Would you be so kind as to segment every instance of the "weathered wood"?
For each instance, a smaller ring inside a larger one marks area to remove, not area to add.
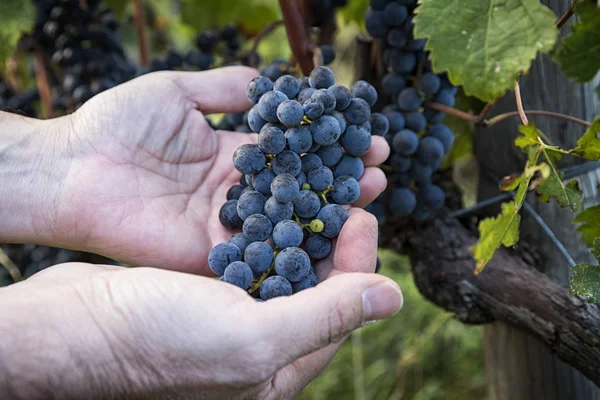
[[[532,399],[581,400],[600,399],[600,390],[576,371],[558,360],[543,343],[524,333],[499,323],[485,328],[486,366],[491,398],[496,399],[527,400]],[[540,109],[558,112],[578,117],[590,121],[600,110],[592,85],[580,85],[565,77],[547,55],[535,61],[529,74],[521,79],[521,90],[525,109]],[[520,120],[516,118],[487,129],[481,129],[476,133],[475,149],[481,168],[496,176],[502,176],[519,171],[523,164],[523,155],[512,145]],[[570,268],[564,257],[543,231],[527,214],[523,214],[521,241],[535,247],[541,258],[541,270],[563,286],[567,286]],[[576,261],[589,260],[589,251],[581,242],[571,222],[573,216],[572,212],[561,208],[553,201],[549,204],[539,204],[535,196],[530,195],[529,200]],[[570,147],[583,133],[582,127],[560,120],[541,117],[531,117],[542,131],[547,134],[554,143]],[[598,202],[596,188],[598,173],[592,173],[580,179],[583,189],[588,192],[586,206]],[[481,175],[479,198],[484,199],[497,194],[497,184],[487,175]],[[514,98],[510,93],[494,107],[493,114],[516,110]],[[543,0],[559,16],[570,6],[570,0]],[[560,165],[564,166],[577,160],[566,158]],[[563,28],[562,36],[567,33],[568,28]]]
[[[566,288],[530,266],[514,251],[500,250],[480,275],[474,276],[475,262],[468,250],[477,240],[475,235],[453,219],[441,217],[428,225],[419,229],[418,234],[408,236],[406,249],[411,257],[415,281],[420,291],[430,300],[442,307],[455,313],[459,319],[467,323],[487,323],[493,321],[500,321],[519,329],[508,329],[506,325],[499,325],[499,329],[488,329],[486,335],[489,340],[503,339],[519,333],[518,337],[529,337],[530,348],[507,349],[510,355],[492,353],[499,348],[493,345],[487,355],[489,359],[505,358],[515,369],[492,367],[488,370],[492,385],[497,388],[494,394],[496,398],[511,399],[521,396],[530,396],[533,390],[537,393],[545,393],[544,397],[527,397],[531,399],[542,399],[555,398],[556,392],[546,390],[550,385],[543,381],[519,379],[513,375],[523,370],[518,363],[523,361],[523,353],[534,355],[543,349],[546,354],[551,351],[558,357],[576,368],[598,385],[600,384],[600,307],[586,303],[583,299],[569,294]],[[517,379],[521,384],[514,388],[509,382]],[[579,386],[574,386],[570,394],[578,393]],[[526,367],[535,368],[535,364],[527,363]],[[521,331],[528,331],[531,336],[525,336]]]

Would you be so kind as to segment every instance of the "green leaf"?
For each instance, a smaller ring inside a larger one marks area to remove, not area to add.
[[[522,135],[517,137],[515,141],[515,145],[520,148],[524,150],[530,146],[537,146],[541,143],[539,139],[543,134],[536,127],[534,123],[527,125],[523,125],[519,126],[518,130]]]
[[[600,68],[600,8],[591,2],[583,2],[576,7],[576,12],[579,18],[579,22],[571,26],[573,32],[565,38],[555,55],[555,60],[561,67],[566,76],[575,78],[578,82],[587,82],[594,78]]]
[[[471,250],[477,262],[475,273],[477,274],[481,272],[494,255],[495,251],[499,249],[501,245],[508,247],[515,245],[518,241],[519,235],[520,216],[519,214],[520,206],[513,201],[502,204],[502,212],[496,217],[485,218],[479,225],[480,238],[477,244]]]
[[[4,64],[5,61],[12,53],[22,33],[31,31],[35,20],[35,8],[31,0],[0,0],[0,65]]]
[[[545,203],[549,202],[551,198],[555,198],[561,207],[568,207],[573,211],[577,211],[582,206],[583,202],[582,191],[581,191],[578,180],[572,180],[566,185],[563,184],[562,179],[564,173],[561,172],[557,175],[555,169],[551,168],[551,173],[549,178],[544,180],[537,188],[537,192],[540,196],[540,201]]]
[[[583,262],[573,267],[573,273],[571,277],[570,293],[579,296],[586,297],[588,302],[596,304],[600,303],[600,266]],[[593,243],[592,253],[597,260],[600,261],[600,238],[596,238]]]
[[[352,0],[345,6],[340,9],[340,12],[344,22],[347,24],[353,22],[359,25],[363,26],[366,11],[369,6],[369,0]]]
[[[573,222],[581,224],[577,229],[577,231],[582,233],[583,240],[587,245],[591,247],[593,243],[595,238],[600,237],[600,205],[596,205],[588,208],[581,212],[574,218]]]
[[[600,117],[597,117],[592,124],[581,138],[577,142],[577,147],[571,150],[570,152],[590,160],[600,160],[600,139],[598,136],[600,132]]]
[[[455,140],[453,145],[444,159],[442,165],[441,169],[449,168],[455,161],[461,158],[472,156],[473,150],[474,124],[462,118],[447,114],[443,120],[443,124],[449,127],[455,135]],[[456,97],[456,101],[454,108],[467,112],[471,110],[470,103],[470,98],[461,90]]]
[[[528,70],[538,51],[547,52],[552,49],[557,37],[557,30],[554,26],[556,15],[538,0],[473,0],[466,2],[462,0],[420,0],[415,19],[415,37],[428,39],[425,48],[430,51],[433,68],[436,73],[447,71],[451,82],[456,85],[462,85],[466,93],[490,102],[503,95],[507,89],[512,88],[517,77],[523,72]]]

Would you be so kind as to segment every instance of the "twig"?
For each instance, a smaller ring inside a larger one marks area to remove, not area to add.
[[[495,103],[487,103],[481,111],[477,117],[477,121],[476,124],[481,124],[485,121],[487,116],[493,107],[494,107]]]
[[[133,0],[134,8],[134,20],[138,42],[138,48],[140,64],[143,67],[147,67],[149,60],[149,54],[148,43],[146,38],[145,29],[145,17],[144,6],[141,0]]]
[[[514,91],[515,93],[515,98],[518,111],[520,117],[523,124],[524,125],[528,125],[529,123],[527,117],[523,108],[522,99],[521,97],[519,81],[517,80],[515,83]]]
[[[423,106],[440,111],[453,115],[457,117],[478,124],[478,117],[466,112],[450,107],[446,105],[433,102],[429,101],[426,101]]]
[[[11,276],[14,282],[18,282],[24,280],[19,269],[3,250],[4,249],[0,248],[0,263],[7,271]]]
[[[269,23],[253,38],[253,44],[250,51],[252,52],[256,52],[262,40],[270,34],[277,28],[282,25],[283,25],[284,21],[282,20],[277,20]]]
[[[52,105],[52,98],[44,61],[43,50],[38,46],[35,47],[35,76],[42,107],[42,118],[46,119],[54,117],[54,111]]]
[[[566,11],[559,19],[554,26],[558,29],[559,29],[572,17],[574,13],[574,9],[577,2],[577,0],[574,0],[571,5]]]
[[[571,116],[559,113],[547,111],[539,110],[528,110],[523,112],[528,115],[539,115],[563,119],[588,127],[590,127],[592,123]],[[511,112],[500,114],[492,118],[487,121],[486,126],[491,126],[495,124],[508,118],[516,116],[520,116],[519,110]]]
[[[298,63],[303,74],[308,76],[313,69],[312,50],[316,47],[309,35],[302,12],[297,1],[293,0],[279,0],[280,9],[281,9],[288,39],[294,58]]]

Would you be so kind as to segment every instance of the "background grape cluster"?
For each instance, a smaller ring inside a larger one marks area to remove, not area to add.
[[[428,218],[433,211],[442,207],[445,201],[445,193],[440,187],[432,183],[432,176],[439,168],[443,158],[453,144],[454,138],[453,132],[446,126],[441,124],[446,114],[423,106],[426,100],[449,106],[454,105],[457,88],[452,86],[444,74],[435,75],[432,71],[429,53],[424,50],[425,40],[414,39],[413,11],[416,6],[415,0],[371,0],[371,5],[365,16],[365,25],[370,35],[380,42],[383,65],[387,71],[380,83],[381,90],[390,100],[383,110],[384,115],[388,118],[390,127],[386,138],[392,150],[390,157],[386,163],[391,171],[388,189],[383,196],[390,212],[397,216],[413,216],[420,220]],[[369,209],[381,216],[386,213],[381,204],[373,204]]]
[[[242,175],[240,182],[229,189],[226,201],[220,211],[220,221],[227,229],[243,231],[232,235],[228,242],[218,244],[211,250],[208,260],[210,268],[224,281],[240,287],[262,300],[288,295],[315,286],[318,282],[314,269],[314,261],[326,258],[332,250],[332,240],[336,238],[349,216],[345,207],[357,201],[360,195],[359,179],[363,176],[364,166],[361,157],[370,149],[373,134],[385,135],[387,131],[387,119],[381,114],[371,114],[371,107],[376,103],[378,95],[374,87],[364,81],[357,81],[351,90],[335,83],[334,74],[329,68],[322,66],[314,69],[310,75],[299,80],[291,75],[283,74],[274,81],[264,74],[250,81],[246,95],[253,106],[247,113],[247,122],[252,131],[258,133],[257,144],[243,144],[234,153],[233,164]]]

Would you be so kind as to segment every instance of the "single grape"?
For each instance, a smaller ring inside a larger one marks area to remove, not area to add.
[[[430,136],[425,136],[420,142],[419,147],[416,154],[418,158],[422,163],[432,165],[436,163],[441,160],[444,155],[444,146],[440,140],[434,137]]]
[[[266,93],[273,90],[274,85],[272,81],[268,77],[262,76],[258,76],[251,81],[248,85],[246,90],[246,94],[248,99],[253,105],[258,103],[260,98]]]
[[[305,278],[312,269],[309,257],[306,252],[298,247],[286,247],[275,257],[275,269],[276,273],[291,282],[298,282]]]
[[[444,125],[439,124],[433,126],[429,128],[427,132],[428,136],[436,137],[443,145],[445,154],[449,150],[452,145],[454,141],[454,135],[452,131],[448,127]]]
[[[402,156],[398,154],[393,154],[390,158],[390,165],[394,172],[401,173],[409,171],[412,165],[412,159],[409,157]]]
[[[329,88],[330,86],[334,85],[335,81],[335,77],[332,71],[328,67],[320,66],[312,70],[309,76],[309,83],[310,87],[317,89],[325,88]]]
[[[277,201],[274,197],[270,197],[265,203],[264,209],[264,213],[274,226],[281,221],[292,218],[294,211],[294,205],[290,202],[285,202],[285,203]]]
[[[352,89],[352,93],[353,97],[357,98],[361,98],[367,102],[369,106],[373,106],[377,101],[378,95],[376,89],[372,85],[367,82],[363,80],[359,80],[353,85]]]
[[[349,105],[353,97],[352,94],[348,88],[342,85],[334,85],[329,88],[329,90],[334,96],[336,100],[336,104],[335,109],[338,111],[344,111]]]
[[[417,63],[417,59],[415,53],[403,51],[399,49],[393,48],[387,49],[384,54],[384,60],[387,67],[391,69],[395,73],[404,74],[408,74],[415,69]]]
[[[308,79],[309,78],[305,76],[298,79],[299,87],[299,91],[301,91],[305,89],[310,87]]]
[[[253,106],[248,112],[247,121],[250,128],[253,132],[257,132],[258,133],[267,122],[267,121],[262,118],[258,112],[258,108],[257,106]]]
[[[413,88],[406,88],[399,94],[398,99],[398,105],[400,109],[406,112],[414,111],[418,110],[422,103],[422,98],[417,89]]]
[[[400,188],[392,191],[388,202],[390,209],[394,215],[399,216],[407,216],[411,214],[414,210],[416,206],[416,198],[414,194],[410,189],[404,188]]]
[[[390,125],[388,119],[384,114],[378,113],[373,113],[370,118],[371,130],[372,135],[380,136],[384,136],[389,131]]]
[[[365,154],[369,149],[371,145],[372,139],[370,132],[356,125],[351,125],[347,127],[345,133],[341,137],[341,143],[347,153],[353,156],[359,157]]]
[[[406,81],[402,75],[394,72],[389,72],[383,77],[382,82],[382,88],[385,93],[389,95],[395,96],[399,94],[406,86]]]
[[[243,221],[239,216],[237,212],[237,206],[238,200],[231,199],[224,203],[220,210],[219,215],[219,219],[222,225],[226,228],[230,230],[241,229]]]
[[[225,242],[226,243],[221,243],[212,248],[209,254],[208,259],[209,268],[210,268],[212,272],[219,276],[222,276],[227,266],[233,262],[237,261],[241,261],[241,252],[239,248],[234,244]]]
[[[276,175],[277,175],[286,173],[296,177],[301,170],[301,160],[299,155],[294,152],[289,150],[285,150],[279,154],[273,159],[272,164],[272,168]]]
[[[236,184],[236,185],[231,186],[226,195],[227,200],[232,200],[232,199],[236,200],[239,199],[244,188],[244,186],[240,184]]]
[[[309,150],[313,143],[312,135],[310,131],[307,127],[303,126],[298,126],[289,129],[286,131],[285,136],[289,149],[297,154],[301,154],[305,153]]]
[[[388,27],[385,21],[384,15],[384,11],[377,11],[369,8],[365,15],[365,25],[368,32],[371,36],[375,38],[379,38],[384,37],[387,32]]]
[[[337,141],[342,133],[341,128],[339,124],[335,118],[329,115],[323,115],[323,116],[313,121],[310,126],[311,133],[312,133],[314,142],[320,145],[330,145]],[[357,99],[364,101],[362,99]]]
[[[262,194],[257,191],[252,191],[252,190],[242,194],[237,202],[237,213],[242,220],[246,220],[250,215],[262,213],[265,203],[265,198]]]
[[[434,102],[452,107],[455,105],[455,94],[452,90],[446,89],[442,89],[436,94],[434,98]]]
[[[384,15],[384,19],[387,24],[391,26],[402,26],[406,20],[408,16],[408,10],[403,6],[398,3],[394,2],[390,2],[385,8],[383,13]]]
[[[403,30],[394,28],[389,31],[386,38],[387,44],[392,47],[399,48],[403,48],[406,44],[408,40],[407,36]]]
[[[281,248],[294,247],[298,247],[302,243],[304,235],[302,228],[299,224],[294,221],[290,220],[285,220],[280,222],[274,227],[273,232],[273,239],[277,247]]]
[[[296,293],[306,289],[308,289],[316,286],[318,282],[318,280],[316,276],[313,271],[310,271],[306,277],[302,280],[298,282],[293,282],[292,285],[293,292]]]
[[[279,105],[277,109],[277,116],[280,122],[287,127],[294,127],[300,125],[304,116],[304,110],[302,105],[298,102],[294,100],[286,100]]]
[[[302,172],[303,172],[308,175],[308,174],[312,169],[317,168],[323,166],[323,163],[321,158],[316,154],[308,153],[309,154],[304,154],[301,158],[301,168]]]
[[[329,114],[337,120],[340,127],[341,132],[344,132],[347,126],[346,120],[342,112],[336,111],[334,111]]]
[[[316,89],[312,88],[308,88],[302,89],[298,95],[298,96],[297,100],[302,104],[304,104],[308,99],[312,97],[312,96],[316,91]]]
[[[437,93],[441,86],[441,82],[439,77],[435,74],[431,72],[424,73],[419,79],[417,86],[419,90],[426,95],[433,95]]]
[[[352,99],[348,108],[344,111],[344,115],[349,123],[358,125],[363,124],[369,120],[371,114],[369,105],[363,98],[359,98]]]
[[[444,119],[445,117],[445,113],[433,109],[427,108],[426,107],[423,113],[423,114],[429,124],[433,125],[441,123]]]
[[[248,238],[242,233],[235,233],[235,234],[231,236],[228,242],[236,245],[240,249],[241,253],[244,253],[248,245],[252,243],[249,238]]]
[[[309,120],[314,120],[320,117],[324,112],[324,106],[321,100],[317,98],[312,97],[307,99],[303,103],[303,107],[304,113]]]
[[[261,97],[257,105],[260,116],[265,120],[272,123],[278,122],[277,111],[278,106],[285,101],[288,100],[287,96],[283,93],[279,91],[274,90],[266,93]]]
[[[271,168],[267,167],[258,173],[252,176],[252,185],[255,191],[260,193],[265,196],[271,196],[271,183],[275,177],[275,175]]]
[[[317,214],[321,208],[321,201],[316,193],[310,190],[301,190],[296,198],[293,203],[294,205],[294,210],[300,218],[311,218],[317,215]]]
[[[393,148],[396,153],[405,156],[409,156],[415,153],[419,146],[419,138],[415,132],[408,129],[402,129],[394,135],[392,145]]]
[[[312,190],[322,191],[327,189],[332,183],[333,185],[334,177],[332,171],[328,167],[323,166],[313,169],[308,173],[307,178]]]
[[[335,179],[333,183],[333,189],[330,194],[334,202],[341,205],[348,205],[352,204],[356,202],[360,196],[360,188],[357,180],[350,176],[342,176]]]
[[[330,168],[335,166],[341,159],[343,155],[343,149],[339,142],[336,142],[331,145],[327,146],[322,146],[316,153],[321,159],[323,165]]]
[[[323,105],[324,109],[324,113],[329,113],[335,110],[336,104],[336,99],[334,93],[327,89],[320,89],[313,93],[311,98],[319,100]]]
[[[389,131],[392,135],[401,130],[404,129],[406,122],[404,117],[402,113],[395,111],[389,111],[385,113],[385,115],[389,122],[390,128],[389,126]]]
[[[304,184],[307,184],[307,177],[305,173],[301,171],[297,176],[296,178],[299,186],[301,189]]]
[[[315,234],[310,236],[306,241],[306,251],[309,256],[315,259],[322,259],[327,257],[330,253],[332,249],[332,245],[331,240],[319,234]]]
[[[347,175],[352,176],[359,181],[364,173],[364,163],[360,158],[352,156],[345,154],[338,163],[335,167],[334,172],[334,177],[337,177]]]
[[[334,47],[330,45],[322,45],[318,47],[322,50],[321,51],[323,58],[323,63],[324,65],[328,65],[332,63],[335,59],[336,57],[336,53]]]
[[[418,194],[419,201],[421,201],[428,207],[434,209],[438,209],[444,206],[445,200],[445,194],[442,188],[436,185],[431,184],[419,188],[419,196]]]
[[[298,195],[300,189],[296,177],[289,174],[281,174],[276,176],[273,180],[271,184],[271,191],[276,200],[280,202],[289,202],[294,200]]]
[[[244,262],[240,261],[235,261],[227,266],[223,273],[224,281],[239,287],[245,290],[249,288],[252,284],[253,276],[252,271],[249,265]]]
[[[424,115],[417,111],[406,113],[405,117],[406,123],[406,128],[411,130],[415,132],[420,132],[425,129],[427,125],[427,121]]]
[[[289,98],[287,99],[292,99],[298,95],[300,88],[298,80],[294,77],[290,75],[284,75],[276,80],[274,84],[274,89],[279,91],[285,94]]]
[[[244,252],[244,260],[250,267],[254,277],[258,277],[272,265],[274,256],[273,249],[267,243],[258,241],[252,243],[247,246]]]
[[[347,210],[341,206],[336,204],[330,204],[325,206],[321,209],[317,215],[317,219],[323,222],[324,228],[321,234],[328,238],[334,238],[338,236],[340,231],[341,231],[342,227],[349,217]]]
[[[260,298],[265,301],[276,297],[287,296],[291,295],[293,292],[293,290],[290,282],[281,276],[272,276],[265,279],[261,286],[260,291]]]
[[[266,161],[265,156],[258,146],[253,144],[243,144],[236,149],[233,156],[233,163],[236,169],[243,174],[255,174],[264,168]]]
[[[433,172],[433,169],[431,165],[424,164],[418,160],[414,160],[411,167],[409,173],[416,182],[420,185],[425,185],[430,183]]]
[[[252,241],[264,241],[268,239],[272,232],[273,226],[269,219],[265,216],[261,214],[253,214],[246,218],[244,221],[242,228],[243,233]]]

